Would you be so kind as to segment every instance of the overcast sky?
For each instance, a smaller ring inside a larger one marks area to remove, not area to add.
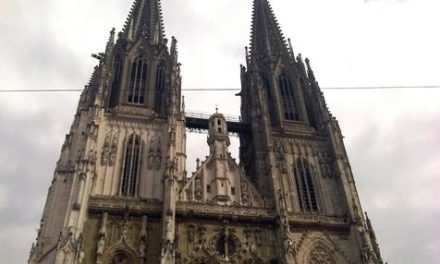
[[[324,91],[330,109],[340,122],[364,211],[368,211],[376,231],[384,260],[397,264],[440,263],[440,207],[438,191],[440,187],[440,89],[397,90]],[[439,63],[440,59],[439,15],[440,3],[435,0],[270,0],[285,35],[291,38],[295,52],[309,58],[321,87],[348,86],[440,85]],[[80,89],[86,84],[96,61],[89,55],[103,50],[111,27],[121,30],[131,4],[131,0],[0,0],[0,89]],[[19,264],[26,262],[38,226],[47,192],[64,137],[73,119],[79,93],[54,93],[36,94],[0,93],[0,259],[2,263]],[[249,42],[251,10],[251,0],[162,0],[167,37],[175,36],[178,40],[183,79],[183,88],[236,88],[240,87],[239,64],[244,63],[244,48]],[[185,92],[187,110],[212,113],[217,103],[222,113],[239,116],[239,101],[233,92]],[[204,157],[208,152],[205,135],[192,135],[188,140],[189,168],[194,168],[195,157]],[[232,153],[237,156],[237,140],[233,140]]]

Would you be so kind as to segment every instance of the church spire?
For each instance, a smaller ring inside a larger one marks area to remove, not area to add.
[[[252,59],[256,59],[263,57],[274,59],[290,54],[287,44],[280,27],[269,3],[268,0],[254,0],[253,6],[253,10],[251,32],[250,55]]]
[[[142,37],[146,37],[155,44],[160,43],[164,40],[165,36],[163,23],[163,19],[161,7],[160,0],[135,0],[133,4],[128,17],[124,26],[123,33],[126,38],[130,40],[134,41]]]

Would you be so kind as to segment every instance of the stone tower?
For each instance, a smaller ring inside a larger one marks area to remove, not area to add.
[[[286,43],[267,0],[254,0],[251,45],[246,54],[247,67],[241,66],[242,122],[227,120],[221,113],[215,113],[208,119],[185,116],[181,90],[180,65],[177,60],[177,42],[173,37],[169,49],[165,36],[159,0],[135,0],[123,30],[116,37],[113,29],[104,52],[94,55],[99,61],[90,81],[83,91],[71,129],[65,140],[48,195],[36,241],[32,248],[28,263],[69,264],[137,264],[270,263],[297,264],[382,263],[374,232],[368,218],[363,215],[338,123],[329,112],[308,61],[304,64],[300,56],[295,58],[291,45]],[[186,127],[207,129],[210,153],[204,161],[198,161],[196,171],[188,178],[186,171]],[[233,159],[228,151],[230,131],[240,134],[240,165]]]

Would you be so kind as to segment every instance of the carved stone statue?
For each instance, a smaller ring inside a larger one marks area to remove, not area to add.
[[[284,248],[285,254],[289,254],[296,255],[297,251],[297,246],[295,242],[290,238],[287,235],[284,240]]]
[[[102,256],[103,252],[104,252],[104,248],[105,244],[104,236],[101,236],[98,242],[97,249],[96,253],[97,253],[98,256]]]
[[[141,258],[145,258],[146,256],[146,245],[144,240],[143,239],[140,243],[139,248],[139,257]]]

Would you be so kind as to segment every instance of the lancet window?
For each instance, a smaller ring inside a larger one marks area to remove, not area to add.
[[[295,179],[296,184],[297,188],[297,192],[299,197],[299,203],[301,210],[305,211],[309,211],[313,212],[318,211],[318,204],[316,191],[315,186],[313,181],[311,169],[309,163],[303,158],[298,158],[294,167]]]
[[[145,100],[146,89],[147,79],[148,68],[146,63],[142,56],[139,56],[133,61],[131,69],[130,82],[128,94],[128,102],[134,104],[143,104]]]
[[[283,73],[279,77],[279,84],[280,92],[283,104],[284,114],[284,118],[287,120],[298,121],[299,119],[299,115],[297,109],[294,92],[293,86],[291,81],[290,78]]]
[[[164,65],[160,64],[157,69],[156,76],[156,92],[155,90],[156,96],[156,111],[160,112],[162,108],[163,100],[164,96],[163,95],[165,91],[166,83],[166,70]]]
[[[269,113],[271,124],[274,124],[275,122],[275,113],[276,115],[274,104],[273,94],[271,90],[271,86],[269,81],[265,76],[261,76],[264,89],[266,93],[267,98],[267,105]]]
[[[121,195],[131,197],[136,196],[139,177],[140,171],[141,165],[140,167],[141,153],[141,140],[139,136],[133,133],[126,142],[125,155],[124,159],[122,180],[121,187]]]
[[[120,58],[116,58],[114,63],[113,70],[113,80],[111,89],[110,102],[110,106],[114,106],[117,102],[118,95],[118,91],[121,83],[122,71],[122,66]]]

